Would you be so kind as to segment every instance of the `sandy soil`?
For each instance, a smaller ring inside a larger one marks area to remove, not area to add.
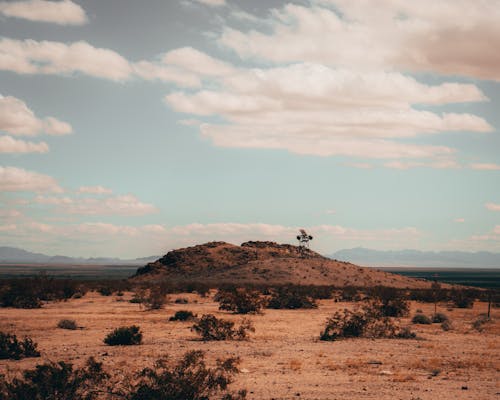
[[[219,311],[217,302],[191,294],[170,296],[188,298],[190,303],[185,305],[169,303],[162,311],[144,311],[136,304],[129,304],[130,292],[122,298],[101,296],[90,292],[82,298],[64,302],[46,304],[43,308],[35,310],[0,309],[0,330],[31,337],[38,343],[42,358],[16,361],[0,360],[0,372],[12,376],[22,369],[28,368],[47,360],[57,361],[62,360],[81,365],[91,355],[102,361],[107,371],[118,376],[153,364],[154,359],[167,354],[175,360],[188,350],[200,349],[206,351],[208,361],[233,356],[241,357],[240,372],[232,388],[247,388],[249,399],[396,399],[414,400],[447,399],[500,399],[499,373],[500,369],[500,310],[492,309],[493,322],[485,325],[482,333],[472,329],[471,324],[488,306],[484,303],[476,303],[473,309],[447,309],[443,304],[437,311],[447,313],[455,329],[445,332],[438,325],[412,325],[420,340],[368,339],[354,339],[332,342],[320,342],[318,337],[327,317],[337,309],[352,307],[353,303],[338,303],[325,299],[316,310],[266,310],[264,315],[249,316],[257,330],[249,340],[241,342],[200,342],[190,328],[191,322],[168,322],[168,318],[177,310],[188,309],[199,315],[207,313],[238,321],[242,317]],[[102,340],[108,332],[117,327],[138,324],[145,336],[141,346],[110,347],[103,344]],[[58,321],[64,318],[75,319],[82,329],[73,331],[56,328]],[[410,316],[419,308],[429,315],[433,313],[433,305],[412,303]],[[410,324],[408,318],[402,320],[403,324]]]

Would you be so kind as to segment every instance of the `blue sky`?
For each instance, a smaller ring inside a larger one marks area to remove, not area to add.
[[[500,56],[499,1],[366,1],[352,2],[345,0],[273,1],[199,0],[141,2],[120,0],[51,1],[33,0],[0,2],[0,243],[50,254],[132,257],[159,254],[173,248],[214,240],[238,243],[247,240],[268,240],[293,243],[298,228],[307,228],[315,237],[311,247],[323,253],[358,246],[381,249],[500,251]]]

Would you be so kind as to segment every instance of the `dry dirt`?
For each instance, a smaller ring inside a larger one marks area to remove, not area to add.
[[[447,309],[444,304],[437,311],[446,313],[452,321],[454,329],[445,333],[438,325],[412,325],[420,340],[380,339],[352,339],[333,342],[320,342],[318,337],[327,317],[337,309],[353,307],[353,303],[336,303],[331,300],[321,300],[319,308],[314,310],[265,310],[264,315],[249,316],[257,330],[247,342],[200,342],[190,328],[191,322],[168,322],[168,318],[177,310],[186,309],[200,315],[207,313],[238,321],[242,317],[219,311],[217,302],[193,294],[171,295],[170,300],[183,296],[189,299],[189,305],[168,303],[164,310],[144,311],[136,304],[128,303],[132,293],[126,293],[123,298],[89,293],[81,299],[46,304],[43,308],[34,310],[0,309],[0,330],[21,336],[28,335],[38,343],[42,358],[15,361],[0,360],[0,372],[9,376],[47,360],[57,361],[62,360],[81,365],[91,355],[104,362],[105,369],[116,376],[123,375],[145,366],[151,366],[156,358],[167,354],[175,360],[188,350],[200,349],[206,351],[209,362],[230,356],[241,357],[240,372],[231,388],[247,388],[249,399],[400,399],[411,400],[450,399],[500,399],[499,375],[500,365],[500,310],[492,309],[493,321],[485,325],[482,333],[472,329],[471,324],[488,306],[484,303],[476,303],[473,309]],[[103,344],[104,336],[115,327],[139,324],[144,336],[143,345],[110,347]],[[74,331],[56,328],[57,322],[62,318],[75,319],[82,329]],[[419,308],[429,315],[434,311],[431,304],[412,303],[410,316]],[[408,325],[410,320],[406,318],[401,321]]]

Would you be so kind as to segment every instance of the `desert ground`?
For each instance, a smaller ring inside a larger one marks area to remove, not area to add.
[[[419,308],[427,315],[433,314],[434,304],[411,303],[410,316],[400,321],[412,326],[419,339],[349,339],[323,343],[318,338],[326,320],[335,310],[354,307],[355,303],[335,302],[331,300],[320,300],[318,309],[304,310],[265,310],[263,315],[250,315],[256,331],[245,341],[202,342],[190,328],[193,322],[169,322],[168,318],[179,310],[189,310],[199,315],[210,313],[223,318],[239,321],[241,316],[218,310],[218,304],[209,296],[204,298],[194,294],[169,295],[170,301],[162,310],[148,311],[128,301],[133,293],[125,293],[124,297],[106,296],[91,292],[79,299],[45,304],[43,308],[31,310],[0,308],[0,331],[33,338],[41,352],[41,358],[0,361],[0,373],[13,377],[22,370],[47,361],[68,361],[80,367],[90,355],[104,363],[105,370],[119,379],[127,379],[127,374],[153,364],[157,358],[166,355],[175,360],[189,350],[204,350],[209,364],[217,358],[240,357],[240,371],[231,387],[248,389],[248,399],[400,399],[411,400],[450,399],[500,399],[500,322],[500,310],[492,308],[492,322],[486,324],[481,332],[472,328],[472,322],[487,309],[487,303],[475,303],[472,309],[447,309],[446,304],[439,304],[438,311],[449,315],[454,329],[444,332],[439,325],[411,325],[411,318]],[[139,325],[143,334],[143,344],[136,346],[107,346],[102,342],[105,335],[115,328],[134,324]],[[60,319],[75,319],[80,329],[66,330],[56,327]],[[188,298],[189,304],[176,304],[172,301],[178,297]]]

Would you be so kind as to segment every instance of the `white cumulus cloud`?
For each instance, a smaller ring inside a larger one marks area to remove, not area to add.
[[[4,96],[0,95],[0,131],[4,131],[13,135],[20,135],[33,136],[43,132],[50,135],[64,135],[72,132],[72,127],[67,123],[59,120],[53,117],[47,117],[43,119],[38,118],[30,108],[21,100],[12,96]]]
[[[5,191],[9,192],[18,191],[52,192],[61,192],[63,191],[54,178],[43,174],[15,167],[4,167],[0,166],[0,191]]]
[[[9,136],[0,136],[0,153],[45,153],[49,151],[49,147],[45,142],[41,142],[37,143],[21,140],[15,139]]]
[[[8,17],[14,17],[33,21],[53,23],[61,25],[84,25],[87,21],[87,17],[83,8],[79,5],[70,0],[55,1],[37,0],[26,0],[24,1],[18,1],[0,2],[0,13]]]

